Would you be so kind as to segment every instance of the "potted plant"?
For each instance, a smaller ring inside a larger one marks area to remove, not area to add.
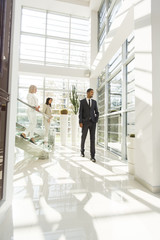
[[[65,146],[67,141],[68,129],[68,111],[67,109],[63,109],[61,110],[60,111],[60,135],[61,145]]]
[[[71,90],[69,97],[70,97],[70,102],[71,100],[73,113],[71,116],[71,132],[72,144],[74,147],[77,143],[78,126],[78,118],[79,102],[78,95],[76,89],[76,88],[73,84],[72,88],[72,92]]]
[[[128,171],[129,173],[134,175],[134,159],[135,153],[134,155],[135,149],[135,134],[131,134],[127,136],[127,151],[128,167]]]

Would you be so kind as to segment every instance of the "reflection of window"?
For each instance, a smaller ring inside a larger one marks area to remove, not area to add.
[[[116,114],[118,115],[109,116],[108,119],[108,149],[116,152],[121,152],[121,147],[122,135],[121,114]]]
[[[108,112],[118,111],[121,110],[122,100],[122,87],[121,72],[119,72],[114,78],[109,81],[108,86]]]
[[[21,62],[28,63],[46,65],[57,65],[69,67],[88,68],[89,64],[89,20],[84,18],[74,17],[70,15],[44,11],[33,9],[22,8],[22,13],[21,40],[20,54],[20,58]]]

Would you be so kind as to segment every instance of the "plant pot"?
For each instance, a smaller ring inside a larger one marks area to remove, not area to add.
[[[60,135],[61,145],[65,146],[67,142],[68,130],[68,115],[60,115]]]
[[[72,146],[76,146],[77,145],[77,141],[78,129],[78,115],[71,115],[71,132]]]
[[[134,163],[135,149],[135,138],[133,137],[127,136],[127,151],[128,167],[128,171],[129,173],[134,175],[134,165],[135,161]]]

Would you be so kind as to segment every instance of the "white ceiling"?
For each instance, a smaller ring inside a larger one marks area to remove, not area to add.
[[[70,3],[76,5],[89,6],[90,4],[90,0],[55,0],[61,2],[65,2]]]
[[[90,9],[91,10],[98,11],[99,8],[101,4],[102,0],[55,0],[55,1],[63,3],[67,3],[75,5],[81,5],[79,6],[89,7]]]

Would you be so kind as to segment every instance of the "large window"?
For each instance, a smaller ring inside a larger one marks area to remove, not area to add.
[[[52,112],[54,119],[54,120],[51,127],[55,128],[58,133],[60,130],[60,110],[64,108],[67,108],[69,112],[69,117],[72,112],[72,106],[69,99],[69,94],[71,90],[73,85],[75,86],[78,93],[80,99],[84,98],[86,95],[86,90],[89,86],[89,81],[87,80],[81,79],[55,78],[32,76],[20,75],[19,80],[19,86],[18,97],[25,102],[27,102],[26,98],[28,93],[28,89],[30,85],[36,85],[37,87],[37,93],[36,93],[40,107],[41,112],[46,99],[48,97],[49,97],[53,98],[52,107]],[[17,122],[21,124],[26,127],[27,125],[28,127],[27,106],[19,102],[18,103]],[[39,126],[42,126],[42,121],[43,119],[40,113],[37,117],[37,122]],[[70,131],[70,126],[69,129]]]
[[[121,72],[120,71],[118,74],[111,79],[108,83],[108,111],[109,113],[117,111],[120,111],[122,107],[122,78],[121,80],[122,76]]]
[[[49,66],[49,65],[69,67],[78,68],[83,68],[85,69],[89,67],[89,41],[90,43],[89,34],[89,20],[83,18],[46,11],[37,10],[33,9],[23,8],[22,11],[21,37],[20,56],[20,62],[25,63],[45,65]]]
[[[117,14],[122,2],[122,0],[103,0],[100,8],[98,14],[98,43],[99,49],[103,43],[106,36],[109,31],[112,24]]]
[[[108,32],[114,20],[121,5],[122,0],[121,2],[121,0],[117,0],[116,2],[115,0],[111,11],[110,12],[109,16],[108,17]]]
[[[114,55],[106,66],[104,71],[99,75],[98,80],[98,104],[100,115],[98,126],[98,135],[97,137],[99,145],[104,146],[109,150],[120,155],[124,158],[126,158],[126,136],[130,134],[135,133],[135,88],[134,65],[134,34],[131,34],[122,46]]]

